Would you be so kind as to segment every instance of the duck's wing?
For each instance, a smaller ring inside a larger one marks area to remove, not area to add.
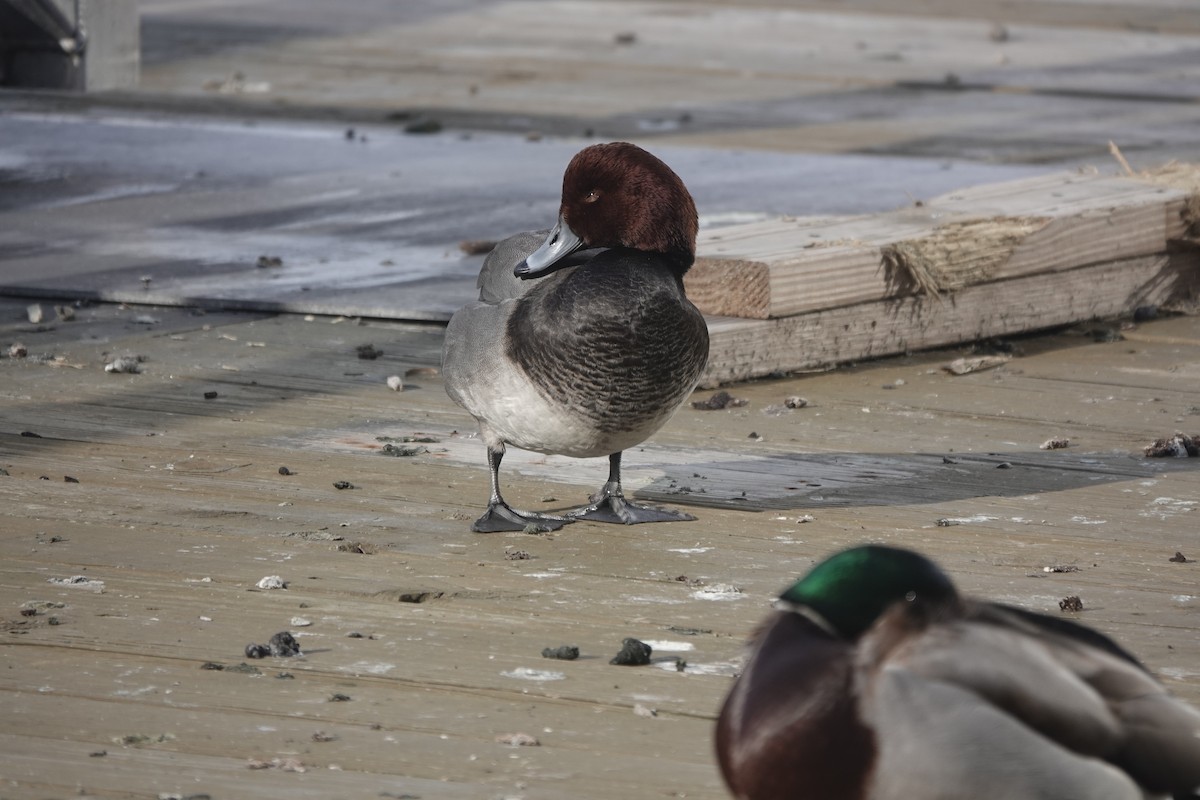
[[[885,614],[860,644],[858,659],[860,700],[863,717],[875,730],[880,744],[879,786],[890,772],[900,777],[875,794],[881,798],[902,797],[897,788],[928,797],[1027,798],[1142,798],[1146,792],[1173,792],[1183,796],[1200,784],[1200,713],[1174,698],[1130,656],[1106,638],[1086,629],[1076,630],[1001,606],[967,603],[960,611],[942,618],[922,619],[902,603]]]
[[[540,246],[550,231],[544,230],[517,234],[499,242],[484,260],[477,281],[480,302],[495,304],[507,299],[519,297],[535,285],[537,281],[520,279],[514,275],[515,268]]]

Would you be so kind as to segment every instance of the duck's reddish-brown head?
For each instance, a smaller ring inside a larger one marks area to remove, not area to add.
[[[573,251],[592,247],[624,247],[663,254],[683,274],[694,261],[698,221],[695,203],[679,176],[658,158],[627,141],[589,146],[576,154],[565,171],[559,221],[545,243],[517,269],[517,276],[528,277],[543,274]]]

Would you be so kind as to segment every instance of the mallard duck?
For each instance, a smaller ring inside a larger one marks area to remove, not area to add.
[[[907,550],[870,544],[839,553],[822,562],[780,596],[774,611],[757,632],[748,661],[723,705],[715,734],[721,772],[734,795],[745,800],[949,800],[1091,800],[1164,796],[1192,798],[1200,785],[1200,712],[1169,694],[1137,659],[1105,635],[1065,619],[961,596],[948,576],[928,558]]]
[[[486,512],[471,526],[477,532],[522,530],[529,525],[552,530],[578,518],[627,524],[695,519],[689,514],[634,504],[623,496],[620,474],[622,452],[657,432],[693,390],[708,359],[708,331],[702,315],[685,296],[682,278],[693,262],[698,225],[695,204],[680,178],[661,160],[633,144],[618,142],[587,147],[576,155],[565,170],[559,220],[551,231],[513,236],[500,243],[486,259],[479,277],[480,299],[456,312],[448,325],[443,354],[443,372],[448,395],[476,418],[487,452],[492,488]],[[500,496],[499,467],[508,445],[540,453],[609,458],[609,478],[590,504],[559,515],[515,510]]]

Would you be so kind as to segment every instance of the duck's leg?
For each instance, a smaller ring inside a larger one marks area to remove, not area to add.
[[[546,531],[557,530],[573,520],[567,517],[541,514],[514,509],[505,502],[501,496],[499,488],[499,467],[505,451],[502,444],[500,447],[488,447],[487,452],[491,486],[491,493],[487,509],[483,515],[472,524],[472,531],[482,533],[522,531],[531,525]]]
[[[690,514],[636,504],[626,499],[623,494],[620,477],[621,451],[609,456],[610,467],[608,480],[597,494],[592,496],[592,504],[565,512],[569,518],[611,523],[632,524],[674,521],[689,521],[697,519]]]

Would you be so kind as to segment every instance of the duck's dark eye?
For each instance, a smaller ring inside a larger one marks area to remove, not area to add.
[[[600,199],[601,194],[599,190],[593,188],[584,198],[584,203],[593,203]]]

